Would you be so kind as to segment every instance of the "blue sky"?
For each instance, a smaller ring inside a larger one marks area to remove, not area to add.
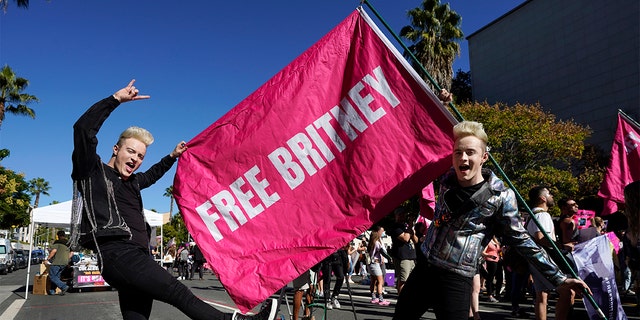
[[[27,180],[41,176],[51,184],[50,196],[41,196],[40,206],[70,199],[72,191],[71,173],[72,125],[90,105],[122,88],[133,78],[143,94],[150,94],[152,99],[122,104],[106,121],[98,136],[99,141],[98,154],[107,160],[120,132],[130,125],[145,127],[154,135],[156,141],[149,147],[141,170],[145,170],[173,149],[180,140],[189,141],[256,89],[340,22],[359,5],[359,0],[298,1],[284,0],[262,1],[197,1],[183,2],[160,0],[152,1],[32,0],[28,10],[17,9],[11,0],[7,13],[0,13],[0,66],[9,65],[17,75],[31,81],[27,92],[38,97],[40,102],[31,106],[36,112],[36,119],[7,115],[0,129],[0,148],[8,148],[12,154],[0,164],[15,171],[24,173]],[[462,16],[462,28],[466,37],[526,0],[490,0],[478,1],[458,0],[449,1],[451,8]],[[405,12],[420,5],[420,0],[371,0],[372,4],[396,32],[409,23]],[[162,194],[172,184],[175,167],[153,186],[143,191],[144,208],[168,213],[170,200]],[[462,54],[454,62],[454,70],[469,70],[466,39],[462,44]]]

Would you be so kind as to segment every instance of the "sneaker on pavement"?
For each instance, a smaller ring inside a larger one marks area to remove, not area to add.
[[[60,291],[59,295],[62,296],[64,296],[69,289],[68,285],[67,287],[66,287]]]
[[[498,301],[495,297],[491,296],[489,296],[488,300],[493,303],[497,303]]]
[[[332,304],[333,308],[340,309],[341,307],[341,306],[338,300],[336,299],[338,298],[334,298],[332,302]]]
[[[625,294],[628,295],[632,295],[630,296],[636,295],[636,291],[635,293],[634,291],[630,289],[626,291]]]
[[[374,304],[378,304],[379,303],[379,299],[377,298],[372,298],[370,302]]]
[[[276,318],[277,309],[278,305],[277,304],[277,300],[272,298],[268,300],[268,301],[259,312],[253,315],[244,315],[235,311],[232,317],[232,320],[275,320]]]
[[[387,306],[391,303],[387,300],[379,300],[378,304],[382,306]]]

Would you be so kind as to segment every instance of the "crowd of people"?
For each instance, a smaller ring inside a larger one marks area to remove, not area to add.
[[[574,245],[602,234],[605,224],[596,217],[590,229],[578,230],[573,217],[578,207],[575,199],[562,199],[559,203],[563,213],[556,226],[548,212],[555,204],[551,190],[543,185],[529,191],[529,204],[538,224],[524,219],[513,191],[489,169],[482,167],[488,159],[488,138],[481,123],[464,120],[453,127],[452,168],[439,179],[439,191],[435,208],[424,221],[415,221],[415,214],[402,207],[394,211],[394,223],[388,227],[392,243],[389,249],[381,240],[385,232],[382,225],[376,224],[358,247],[350,242],[295,280],[294,310],[299,311],[304,300],[309,304],[315,292],[323,298],[326,308],[340,308],[339,295],[344,283],[350,285],[354,274],[368,276],[372,304],[385,307],[390,305],[384,288],[387,263],[392,262],[395,269],[395,288],[398,295],[393,320],[419,319],[427,310],[432,310],[438,319],[480,319],[478,304],[483,287],[486,301],[511,300],[514,315],[525,315],[519,305],[523,293],[533,282],[536,319],[546,319],[549,291],[557,292],[556,319],[569,319],[575,297],[592,292],[584,281],[570,276],[569,265],[557,262],[556,255],[569,257]],[[79,244],[98,253],[102,275],[118,292],[121,312],[124,319],[149,319],[153,300],[164,301],[176,307],[193,319],[274,319],[277,307],[275,300],[269,299],[256,314],[250,315],[224,313],[196,297],[180,280],[192,279],[196,270],[202,279],[204,258],[197,245],[168,249],[180,271],[177,278],[151,258],[147,228],[142,212],[140,190],[150,186],[167,172],[188,147],[183,140],[167,155],[145,172],[137,172],[154,137],[144,129],[133,126],[125,130],[112,148],[112,156],[104,163],[96,152],[98,131],[109,115],[125,102],[146,99],[131,81],[128,85],[90,107],[74,125],[73,173],[74,191],[73,219],[71,245]],[[638,271],[638,198],[640,193],[637,182],[625,188],[627,227],[618,230],[625,249],[620,265],[624,279],[623,292],[631,293],[632,270]],[[446,103],[452,97],[444,90],[439,97]],[[561,251],[553,250],[552,242],[557,243]],[[331,291],[332,273],[336,281]],[[66,286],[57,284],[64,293]]]

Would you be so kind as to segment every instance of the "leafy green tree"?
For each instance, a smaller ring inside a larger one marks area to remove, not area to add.
[[[5,118],[5,114],[8,113],[15,115],[28,116],[35,119],[35,111],[27,106],[29,104],[35,102],[39,102],[38,98],[32,95],[22,92],[28,87],[29,83],[27,79],[16,76],[14,72],[9,66],[5,65],[0,71],[0,128]]]
[[[6,158],[10,155],[10,151],[8,149],[2,148],[4,149],[0,149],[0,161]]]
[[[544,111],[540,105],[520,105],[508,106],[500,103],[493,105],[475,102],[459,105],[458,109],[466,120],[471,120],[483,123],[488,134],[491,153],[513,183],[526,199],[526,194],[530,188],[536,185],[545,185],[551,187],[557,200],[568,195],[579,199],[594,195],[595,181],[601,181],[603,170],[596,161],[585,159],[585,139],[591,135],[591,130],[572,121],[559,121],[553,114]],[[591,186],[585,189],[585,185]]]
[[[175,238],[177,244],[183,243],[188,241],[189,235],[181,215],[177,214],[171,217],[170,223],[163,225],[163,243],[167,243],[170,239]]]
[[[19,174],[0,165],[0,229],[11,229],[11,228],[27,226],[30,222],[28,210],[31,199],[28,192],[28,185],[24,178],[24,174]]]
[[[451,88],[451,92],[453,95],[455,104],[469,103],[473,100],[472,97],[471,72],[465,72],[460,69],[459,68],[452,81]]]
[[[29,5],[29,0],[13,0],[17,6],[19,8],[28,9]],[[0,0],[0,8],[1,6],[3,10],[6,14],[7,10],[9,1],[7,0]]]
[[[447,88],[451,86],[453,71],[452,67],[454,59],[460,52],[460,46],[458,42],[463,39],[463,33],[461,27],[461,16],[450,9],[449,4],[441,4],[439,0],[423,0],[421,6],[407,11],[411,25],[406,26],[401,29],[400,35],[413,43],[408,48],[441,87]],[[419,69],[414,64],[414,68]]]
[[[40,195],[42,194],[48,196],[49,194],[48,192],[51,188],[48,181],[44,180],[44,178],[39,178],[32,179],[28,182],[29,188],[29,193],[35,196],[34,208],[38,208],[39,206]]]

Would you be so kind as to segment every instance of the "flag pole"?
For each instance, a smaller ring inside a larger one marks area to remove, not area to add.
[[[422,74],[426,76],[431,84],[439,91],[442,89],[425,68],[399,37],[371,4],[369,0],[363,0],[360,2],[365,4],[383,24],[405,51],[411,58],[414,64],[418,66]],[[544,230],[544,229],[533,213],[531,209],[498,163],[489,151],[487,152],[491,162],[507,184],[514,192],[517,200],[524,208],[539,229]],[[545,232],[542,232],[544,236],[552,246],[554,251],[556,251],[561,259],[567,270],[570,270],[570,275],[574,278],[580,279],[559,249],[556,245],[554,240]],[[608,320],[592,296],[585,288],[583,293],[598,313],[601,319]],[[455,106],[453,102],[449,102],[449,107],[455,114],[459,121],[464,121],[465,119]]]
[[[624,118],[632,125],[635,126],[640,132],[640,124],[620,109],[618,109],[618,113]]]

